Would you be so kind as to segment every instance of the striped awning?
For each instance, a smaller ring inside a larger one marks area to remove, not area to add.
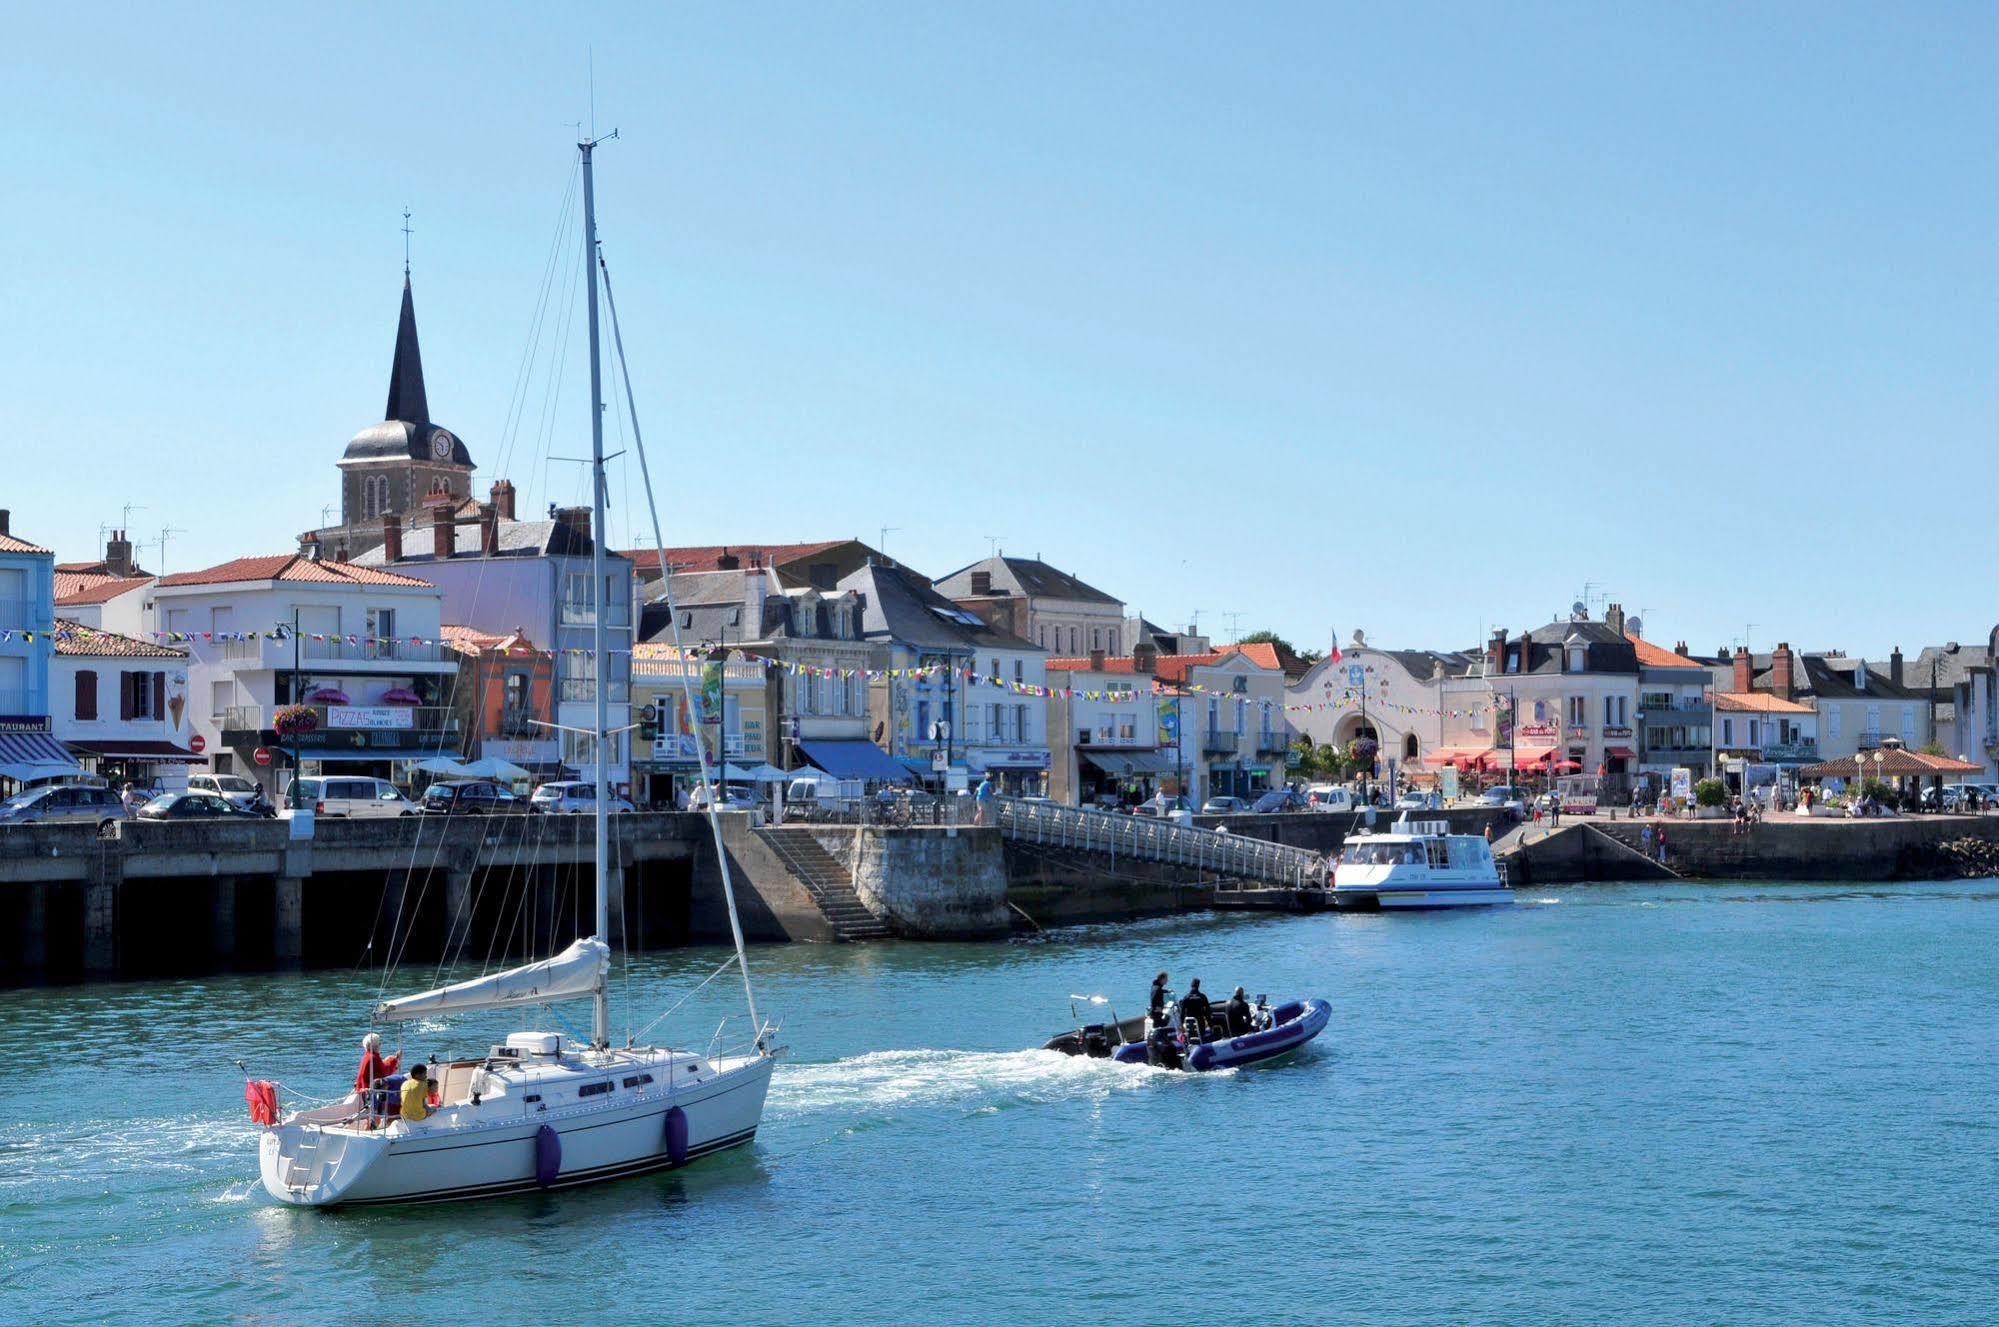
[[[48,733],[0,733],[0,775],[21,782],[83,774],[82,770],[66,748]]]

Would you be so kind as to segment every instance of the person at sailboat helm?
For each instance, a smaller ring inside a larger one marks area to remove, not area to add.
[[[431,1085],[427,1077],[427,1066],[419,1061],[412,1066],[400,1090],[400,1117],[407,1122],[420,1122],[430,1114],[428,1100]]]
[[[393,1075],[400,1065],[400,1054],[381,1055],[379,1034],[370,1031],[362,1041],[363,1055],[355,1078],[355,1091],[364,1093],[370,1090],[377,1080]]]

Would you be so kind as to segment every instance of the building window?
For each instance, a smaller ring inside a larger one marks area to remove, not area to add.
[[[1724,747],[1732,747],[1734,742],[1733,718],[1723,718],[1722,723],[1722,736],[1721,740]]]
[[[93,670],[81,670],[75,676],[75,695],[74,710],[75,718],[80,721],[89,721],[98,719],[97,688],[97,673]]]
[[[1042,649],[1046,649],[1048,644],[1048,630],[1046,624],[1041,624],[1038,629],[1038,643]]]
[[[1586,697],[1569,697],[1568,704],[1568,720],[1572,727],[1584,727],[1587,723],[1587,706]]]
[[[1120,631],[1116,628],[1111,628],[1109,636],[1109,652],[1114,655],[1120,653]]]
[[[1417,761],[1419,754],[1418,737],[1413,733],[1405,736],[1403,752],[1405,763]]]
[[[1023,683],[1024,679],[1024,666],[1023,661],[1017,659],[1014,661],[1013,674],[1013,680],[1017,685]]]
[[[1014,740],[1018,742],[1024,742],[1028,739],[1029,733],[1027,718],[1028,708],[1025,704],[1015,705],[1014,721],[1015,725]]]
[[[1091,649],[1094,651],[1102,648],[1102,634],[1100,628],[1094,627],[1091,630]]]
[[[1506,660],[1506,673],[1518,673],[1520,669],[1520,656],[1521,652],[1518,646],[1508,648]]]
[[[1569,662],[1569,671],[1573,673],[1580,673],[1585,671],[1585,649],[1581,646],[1571,646],[1568,652]]]
[[[1079,629],[1073,626],[1069,628],[1070,650],[1072,655],[1076,654],[1080,652],[1079,640]]]

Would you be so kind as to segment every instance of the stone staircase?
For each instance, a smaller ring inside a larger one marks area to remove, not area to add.
[[[855,889],[848,869],[822,847],[808,827],[766,827],[755,831],[808,891],[840,941],[849,942],[893,938],[893,931],[863,903]]]

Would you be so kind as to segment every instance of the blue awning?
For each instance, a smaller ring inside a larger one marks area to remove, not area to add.
[[[872,743],[860,740],[800,741],[799,748],[812,764],[837,778],[858,779],[871,782],[906,783],[912,778],[911,770]]]
[[[0,733],[0,775],[22,782],[80,775],[84,772],[65,746],[48,733]]]

